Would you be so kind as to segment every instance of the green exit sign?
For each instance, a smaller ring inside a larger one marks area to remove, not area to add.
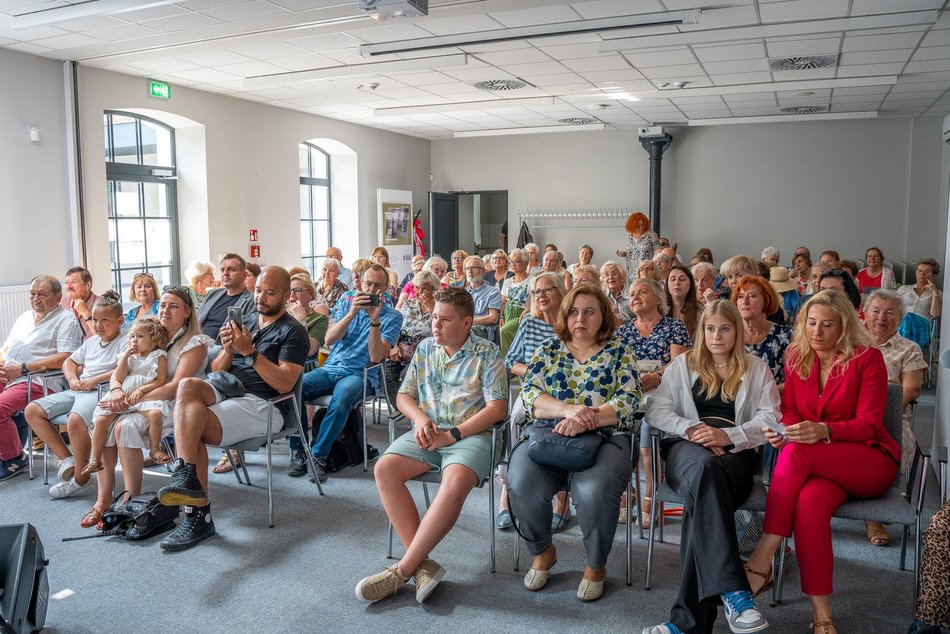
[[[149,95],[156,98],[165,99],[171,99],[171,86],[167,83],[154,80],[148,80],[149,86]]]

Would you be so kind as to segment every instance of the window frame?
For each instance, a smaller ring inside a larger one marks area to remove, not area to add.
[[[322,223],[326,226],[327,247],[332,246],[332,220],[333,214],[331,184],[331,174],[332,163],[330,153],[315,144],[305,141],[299,143],[298,154],[300,148],[307,148],[307,176],[300,175],[298,183],[302,186],[307,186],[308,206],[309,214],[307,218],[300,217],[300,228],[302,235],[309,235],[310,251],[311,255],[300,254],[302,266],[311,272],[311,277],[316,280],[320,269],[317,265],[319,261],[325,259],[325,253],[316,253],[313,237],[313,231],[317,223]],[[316,187],[326,187],[326,218],[314,218],[314,192]],[[315,177],[314,162],[315,152],[323,156],[325,163],[325,169],[326,177]],[[298,170],[302,169],[304,165],[298,165]],[[304,203],[301,199],[301,211]],[[307,233],[302,233],[306,227]]]

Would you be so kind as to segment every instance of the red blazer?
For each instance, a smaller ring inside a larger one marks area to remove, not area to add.
[[[900,447],[887,431],[883,423],[887,400],[887,373],[882,354],[877,348],[859,349],[843,372],[836,368],[826,382],[824,391],[819,394],[820,363],[817,357],[807,380],[802,380],[797,373],[787,365],[785,385],[782,396],[782,423],[790,425],[806,420],[826,423],[832,432],[834,442],[842,441],[861,442],[880,449],[899,463],[900,459]]]

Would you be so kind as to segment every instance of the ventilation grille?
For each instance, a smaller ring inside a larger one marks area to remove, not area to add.
[[[831,67],[836,65],[837,58],[834,56],[801,56],[797,57],[791,57],[774,59],[770,60],[770,68],[775,71],[788,71],[807,70]]]
[[[526,87],[527,83],[523,81],[514,79],[499,79],[495,80],[490,80],[475,82],[474,87],[481,90],[490,91],[507,91],[520,89]]]
[[[559,119],[557,122],[570,125],[585,125],[599,123],[598,119],[590,117],[572,117],[570,118]]]
[[[811,114],[828,112],[829,107],[824,105],[800,105],[798,106],[791,106],[780,108],[780,112],[784,114]]]

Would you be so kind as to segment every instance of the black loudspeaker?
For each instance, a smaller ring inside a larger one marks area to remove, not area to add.
[[[49,582],[46,568],[48,564],[42,543],[34,526],[26,524],[0,526],[0,621],[0,627],[4,633],[17,634],[38,631],[44,627],[49,597]]]

